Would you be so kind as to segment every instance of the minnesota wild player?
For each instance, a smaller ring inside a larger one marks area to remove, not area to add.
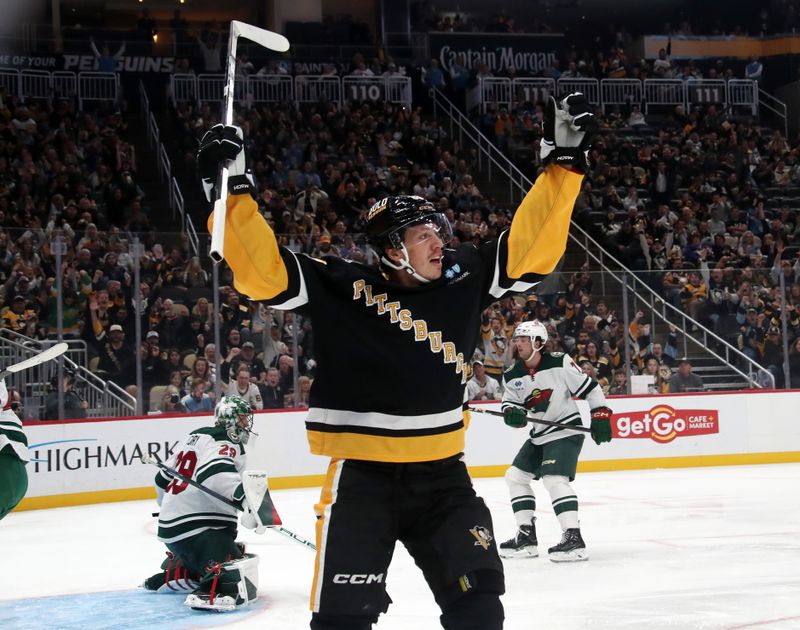
[[[579,527],[577,496],[569,483],[574,480],[578,459],[584,440],[582,432],[569,428],[581,425],[581,417],[573,396],[587,400],[591,411],[591,435],[597,444],[611,440],[610,409],[606,405],[605,396],[595,380],[584,374],[568,355],[558,352],[547,352],[544,347],[548,339],[547,329],[541,322],[534,320],[520,323],[515,330],[512,341],[516,362],[504,374],[504,394],[502,402],[505,423],[516,428],[527,427],[529,419],[535,420],[529,438],[521,448],[505,475],[518,528],[516,536],[500,545],[500,555],[505,558],[538,556],[535,516],[536,501],[531,482],[541,478],[549,494],[563,533],[562,542],[548,549],[549,559],[555,562],[579,561],[589,559]],[[535,419],[557,422],[562,426],[536,425]]]
[[[245,606],[257,599],[258,573],[258,556],[246,554],[236,542],[238,509],[161,470],[156,476],[155,482],[160,508],[157,537],[169,550],[160,572],[145,580],[143,587],[147,590],[162,592],[189,592],[184,604],[193,608],[223,612]],[[253,409],[249,402],[239,396],[223,396],[215,407],[215,426],[194,429],[165,465],[246,509],[241,525],[255,528],[255,522],[248,520],[242,476],[246,463],[245,447],[253,428]]]
[[[4,379],[0,379],[0,520],[6,516],[19,503],[26,493],[28,485],[28,479],[25,466],[29,459],[26,436],[23,431],[22,424],[16,414],[11,408],[10,396]]]

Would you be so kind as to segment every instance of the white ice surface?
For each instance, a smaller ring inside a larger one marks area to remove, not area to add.
[[[581,526],[591,560],[583,563],[555,564],[541,557],[506,561],[505,630],[594,628],[731,630],[745,628],[780,630],[800,628],[800,464],[771,465],[580,474],[574,484],[580,500]],[[243,529],[240,538],[261,558],[259,600],[249,611],[226,616],[195,612],[182,606],[182,597],[157,595],[131,590],[157,570],[164,552],[155,537],[154,500],[12,513],[0,522],[0,629],[32,628],[190,628],[219,626],[287,630],[308,628],[308,595],[315,554],[273,531],[260,536]],[[398,545],[387,580],[394,603],[376,626],[379,630],[438,629],[438,610],[419,572],[403,548]],[[318,499],[318,489],[272,491],[272,495],[286,527],[313,541],[312,504]],[[478,479],[474,484],[493,512],[496,537],[500,542],[513,535],[515,525],[503,479]],[[540,550],[557,542],[561,535],[543,486],[536,483]]]

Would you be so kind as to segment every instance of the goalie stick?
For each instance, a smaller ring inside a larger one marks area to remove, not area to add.
[[[241,506],[213,490],[189,477],[182,474],[176,470],[164,464],[151,455],[143,455],[140,460],[146,464],[155,465],[166,473],[197,488],[203,492],[225,504],[239,511],[245,511]],[[317,550],[314,544],[282,526],[274,525],[267,525],[266,528],[276,531],[313,550]],[[158,514],[154,512],[154,517]]]
[[[572,430],[591,433],[591,429],[590,428],[578,425],[566,425],[562,423],[538,419],[528,418],[528,423],[535,423],[544,425],[564,428],[568,428]],[[467,407],[468,411],[503,417],[505,413],[492,410],[473,407]]]
[[[68,344],[64,342],[60,342],[48,348],[36,355],[12,365],[0,372],[0,380],[12,374],[18,373],[36,366],[56,358],[65,352],[68,348]]]
[[[230,24],[230,31],[225,76],[225,82],[222,118],[224,126],[231,126],[233,119],[237,46],[239,37],[243,37],[268,49],[278,52],[286,52],[290,46],[288,41],[284,36],[234,19]],[[214,203],[214,217],[211,236],[210,255],[215,264],[221,262],[224,257],[224,235],[226,215],[226,206],[228,194],[228,166],[222,166],[218,174],[215,189],[217,197]]]

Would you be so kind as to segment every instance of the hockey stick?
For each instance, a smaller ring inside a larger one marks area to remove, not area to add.
[[[557,422],[528,418],[528,422],[533,423],[562,428],[566,428],[577,431],[591,433],[591,429],[580,425],[567,425]],[[495,416],[504,417],[504,413],[492,410],[473,407],[468,407],[467,409],[472,412],[476,412]]]
[[[225,126],[230,126],[233,121],[237,45],[239,37],[243,37],[268,49],[280,52],[284,52],[289,49],[290,45],[287,39],[282,35],[235,20],[230,22],[230,30],[225,78],[223,109],[223,121]],[[217,197],[214,203],[214,218],[212,228],[210,251],[210,256],[215,263],[220,263],[224,256],[224,235],[226,216],[226,206],[228,194],[228,166],[221,166],[216,182],[216,193]]]
[[[65,352],[68,348],[68,344],[64,342],[60,342],[48,348],[36,355],[8,367],[0,373],[0,380],[9,375],[17,373],[31,368],[56,358]]]
[[[245,511],[241,506],[213,490],[189,477],[166,465],[150,455],[143,455],[140,460],[144,463],[154,465],[166,473],[181,480],[193,486],[223,503],[239,511]],[[267,528],[278,532],[313,550],[316,550],[315,545],[309,541],[281,526],[273,525],[268,525]]]

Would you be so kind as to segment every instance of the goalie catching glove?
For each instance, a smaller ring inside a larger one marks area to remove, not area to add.
[[[585,173],[589,167],[588,152],[592,139],[597,127],[597,123],[589,102],[581,92],[575,92],[567,96],[557,104],[553,96],[549,97],[545,111],[543,129],[543,136],[540,146],[540,156],[545,164],[553,163]]]
[[[610,442],[612,438],[612,434],[610,421],[612,410],[604,405],[591,410],[591,424],[590,428],[592,437],[596,444],[604,442]]]
[[[197,157],[203,188],[208,201],[213,201],[215,197],[214,190],[220,167],[227,166],[229,171],[228,184],[228,190],[230,194],[241,194],[248,193],[255,196],[256,189],[252,171],[248,168],[241,127],[233,126],[225,126],[218,123],[206,131],[200,142]]]

